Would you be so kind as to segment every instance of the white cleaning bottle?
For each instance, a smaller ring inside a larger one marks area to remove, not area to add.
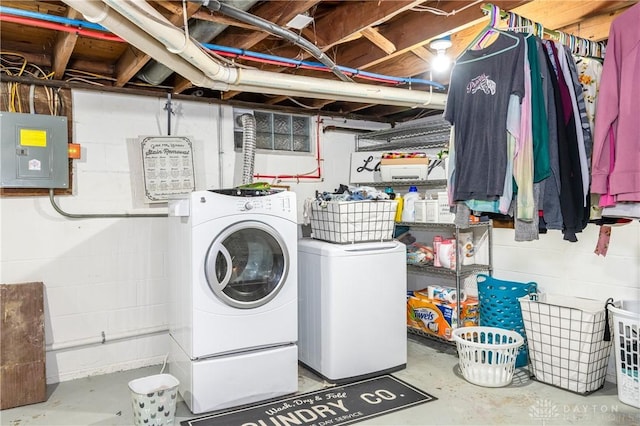
[[[402,222],[415,222],[415,201],[419,199],[420,197],[416,186],[410,186],[409,191],[404,197],[404,204],[402,214]]]

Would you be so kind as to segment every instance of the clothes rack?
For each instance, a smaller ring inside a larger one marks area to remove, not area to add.
[[[606,50],[606,43],[601,41],[595,41],[579,37],[556,30],[546,28],[541,24],[519,15],[512,12],[502,10],[497,6],[491,3],[485,3],[481,8],[484,13],[490,15],[489,25],[493,26],[497,26],[499,20],[508,20],[508,30],[533,30],[533,34],[543,38],[556,40],[569,47],[574,55],[587,56],[597,58],[603,58]]]

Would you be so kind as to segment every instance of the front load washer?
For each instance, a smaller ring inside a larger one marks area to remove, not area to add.
[[[192,412],[199,413],[235,406],[297,392],[297,219],[295,194],[287,191],[232,190],[196,191],[183,198],[169,201],[169,275],[171,292],[169,325],[171,342],[169,370],[180,380],[180,392]]]

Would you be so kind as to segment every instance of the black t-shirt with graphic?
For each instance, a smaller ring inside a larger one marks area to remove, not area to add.
[[[452,71],[444,118],[454,126],[455,148],[455,179],[453,196],[455,201],[471,200],[495,200],[502,196],[507,164],[507,137],[506,122],[510,94],[524,97],[524,61],[525,43],[523,34],[501,32],[492,44],[485,48],[477,50],[467,50],[458,60]]]

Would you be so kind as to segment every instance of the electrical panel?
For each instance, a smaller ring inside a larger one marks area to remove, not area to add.
[[[29,114],[6,112],[0,112],[0,187],[7,188],[69,188],[68,140],[67,121],[66,117],[37,114]]]

